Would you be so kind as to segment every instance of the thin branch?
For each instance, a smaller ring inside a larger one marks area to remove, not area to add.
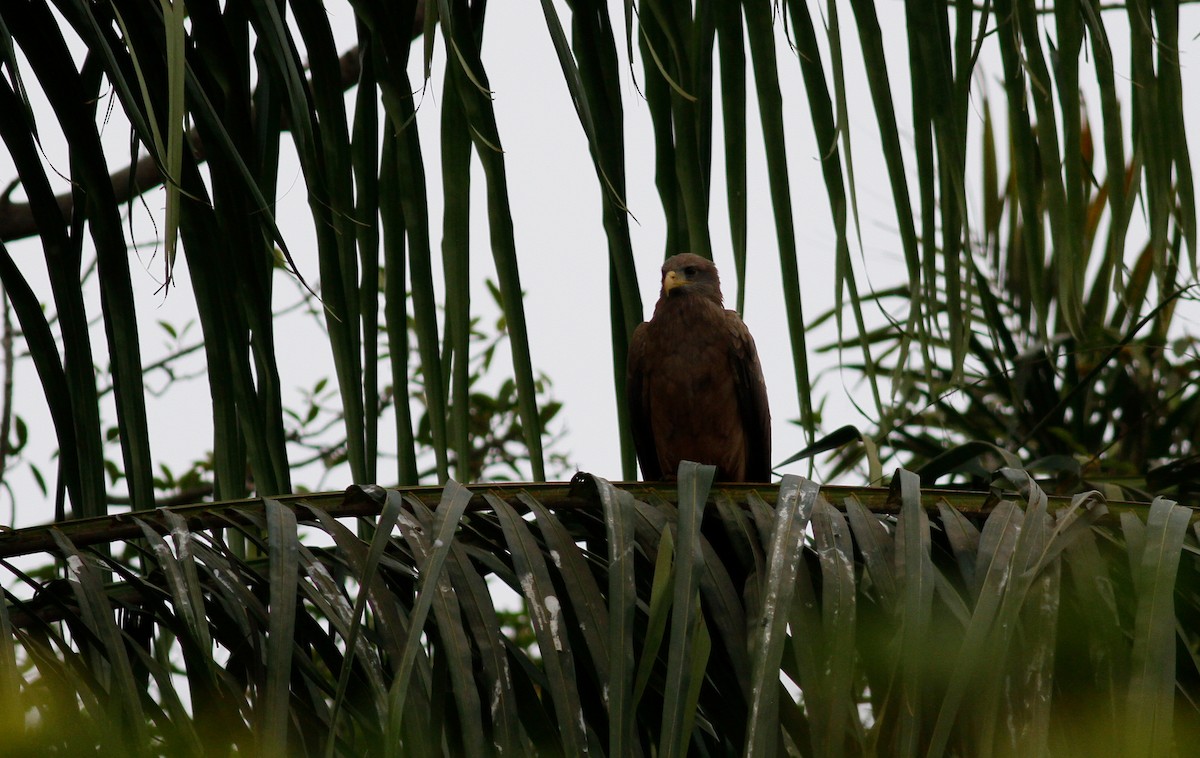
[[[135,163],[110,174],[110,181],[115,196],[120,203],[124,203],[163,184],[165,180],[152,155],[146,154]],[[0,241],[7,242],[37,236],[39,232],[30,203],[12,203],[8,196],[19,182],[14,180],[5,192],[0,193]],[[343,93],[356,85],[361,75],[361,56],[357,44],[339,57],[340,81]],[[56,200],[64,220],[70,220],[73,210],[73,197],[71,191],[57,196]],[[198,133],[192,129],[187,136],[194,158],[202,163],[206,158]],[[421,36],[424,30],[424,3],[417,3],[412,30],[413,38]],[[290,127],[286,111],[280,121],[280,129],[286,132]]]
[[[133,166],[127,166],[111,174],[110,181],[115,197],[122,204],[163,184],[165,180],[152,154],[144,154]],[[7,242],[35,236],[39,233],[31,205],[27,203],[11,203],[6,194],[0,200],[0,241]],[[344,92],[357,83],[361,70],[359,48],[355,46],[340,57],[341,84]],[[207,159],[198,132],[194,128],[187,134],[187,142],[197,163]],[[64,220],[69,221],[73,211],[73,194],[69,191],[55,197]],[[281,130],[287,130],[290,125],[286,113],[281,120]]]
[[[174,494],[155,496],[155,507],[173,507],[200,503],[203,499],[212,495],[214,491],[214,486],[208,482],[188,489],[184,489]],[[110,506],[132,506],[131,497],[118,495],[108,495],[107,501]],[[253,482],[247,482],[247,490],[253,490]]]
[[[173,376],[170,364],[176,360],[192,354],[204,348],[204,342],[199,342],[189,346],[181,348],[174,352],[165,356],[158,360],[143,366],[142,371],[144,375],[155,370],[163,369]],[[113,385],[111,382],[98,390],[98,395],[102,397],[113,391]]]

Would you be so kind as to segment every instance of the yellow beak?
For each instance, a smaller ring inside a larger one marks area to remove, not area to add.
[[[686,285],[689,281],[677,271],[673,270],[667,272],[663,280],[663,289],[664,293],[668,292],[677,287]]]

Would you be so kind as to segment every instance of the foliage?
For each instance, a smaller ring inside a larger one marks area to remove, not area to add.
[[[533,253],[516,249],[503,142],[496,123],[482,47],[486,14],[483,0],[351,4],[357,47],[338,51],[329,13],[310,3],[113,4],[76,0],[34,0],[4,6],[0,19],[0,134],[18,175],[0,203],[0,240],[38,236],[50,282],[36,284],[5,246],[0,249],[0,275],[42,384],[57,436],[62,499],[75,515],[101,516],[111,502],[94,355],[110,356],[121,477],[134,509],[151,508],[161,467],[148,435],[143,355],[131,282],[124,206],[151,187],[166,186],[160,227],[167,282],[182,251],[195,300],[213,416],[212,471],[218,498],[243,496],[249,476],[259,494],[294,490],[272,304],[276,251],[294,269],[293,240],[274,215],[284,134],[297,152],[315,231],[316,271],[295,271],[298,281],[321,292],[351,481],[417,482],[420,436],[432,442],[436,478],[468,478],[479,457],[472,445],[470,289],[471,163],[477,159],[487,191],[488,241],[511,345],[513,396],[534,480],[546,475],[537,382],[526,330],[520,271]],[[1111,177],[1133,164],[1128,183],[1108,187],[1110,238],[1095,266],[1114,275],[1126,264],[1125,221],[1136,202],[1144,208],[1156,293],[1169,293],[1189,282],[1196,252],[1195,206],[1179,62],[1179,5],[1062,3],[1043,10],[1030,0],[905,6],[904,60],[888,57],[876,4],[787,2],[606,4],[582,1],[540,6],[596,171],[609,262],[614,390],[621,398],[627,337],[642,317],[626,204],[626,115],[619,79],[632,73],[650,118],[666,231],[662,249],[712,255],[715,177],[724,179],[739,308],[745,303],[748,236],[750,126],[761,128],[797,404],[808,435],[815,432],[794,209],[800,191],[790,187],[784,104],[802,96],[813,132],[833,224],[838,330],[845,305],[858,334],[868,331],[852,243],[861,236],[850,129],[863,99],[846,89],[847,71],[861,57],[894,210],[894,227],[913,294],[902,313],[894,371],[929,370],[940,340],[951,377],[961,378],[978,329],[996,342],[991,316],[971,308],[982,290],[974,234],[992,224],[991,205],[979,219],[967,199],[972,97],[981,59],[999,60],[1016,178],[1007,189],[1010,222],[1019,214],[1024,276],[1056,287],[1054,313],[1040,296],[1029,304],[1041,345],[1063,332],[1089,350],[1088,177],[1082,165],[1081,81],[1094,77],[1099,99],[1101,162]],[[426,384],[428,430],[402,410],[392,432],[381,430],[374,408],[389,386],[411,391],[410,346],[414,343]],[[438,76],[444,97],[438,156],[422,142],[412,95]],[[1108,28],[1128,31],[1131,107],[1123,114]],[[858,342],[877,418],[889,419],[869,341]],[[49,166],[39,145],[51,134],[62,136],[71,154],[63,166]],[[118,114],[131,130],[119,153],[105,150],[102,132]],[[440,170],[445,202],[441,219],[431,215],[426,178]],[[99,303],[84,298],[78,285],[94,249]],[[781,90],[780,68],[795,61],[804,79],[804,94]],[[396,439],[396,477],[380,473],[379,442]],[[436,288],[434,257],[439,242],[445,281]],[[624,475],[634,477],[632,448],[625,446]],[[446,50],[444,69],[432,66],[437,46]],[[90,338],[90,323],[102,325],[104,338]],[[796,53],[778,44],[784,28]],[[9,199],[19,183],[25,202]]]
[[[905,331],[897,326],[870,331],[861,336],[893,378],[895,400],[876,432],[887,457],[913,468],[929,484],[948,475],[961,485],[986,486],[994,466],[1027,464],[1062,495],[1107,486],[1118,496],[1149,500],[1157,493],[1195,502],[1200,432],[1200,390],[1193,381],[1200,366],[1197,340],[1175,319],[1182,303],[1197,301],[1195,285],[1175,290],[1179,270],[1183,269],[1184,197],[1173,190],[1165,199],[1174,205],[1166,227],[1171,243],[1161,269],[1149,240],[1128,269],[1108,255],[1127,233],[1133,200],[1125,191],[1125,207],[1115,218],[1107,211],[1115,182],[1126,186],[1136,167],[1095,180],[1090,127],[1085,119],[1078,163],[1083,169],[1081,242],[1069,263],[1064,248],[1051,246],[1050,210],[1040,207],[1030,216],[1019,204],[1018,184],[1026,180],[1015,165],[1001,180],[989,107],[984,107],[985,125],[982,149],[986,225],[977,229],[970,259],[971,295],[963,307],[984,315],[986,328],[975,328],[967,338],[967,359],[960,374],[945,358],[945,339],[926,344],[924,359],[904,364]],[[1062,267],[1078,264],[1085,270],[1082,328],[1070,329],[1066,290],[1046,284]],[[914,292],[902,287],[872,297],[890,311],[904,311]],[[959,314],[947,302],[937,301],[930,310],[946,336]],[[1052,177],[1039,173],[1034,183],[1044,195],[1050,193]],[[841,453],[842,466],[852,465],[862,456],[859,448]]]
[[[1172,754],[1197,734],[1200,675],[1195,656],[1200,608],[1192,592],[1200,565],[1189,511],[1162,499],[1147,507],[1109,507],[1099,493],[1050,500],[1023,471],[1003,470],[989,496],[922,492],[914,474],[898,471],[890,490],[826,488],[793,476],[770,488],[710,488],[713,469],[684,463],[676,486],[617,487],[583,474],[569,486],[350,489],[345,495],[243,501],[29,529],[0,536],[5,568],[28,585],[3,607],[0,688],[6,745],[32,753],[208,754],[467,755],[530,753],[657,755],[798,752],[803,755]],[[16,571],[13,555],[57,554],[69,568],[66,578],[34,580]],[[517,611],[496,608],[490,584],[506,585],[518,598]],[[256,558],[241,557],[228,543],[237,534],[256,545]],[[374,531],[364,541],[342,521],[355,515]],[[533,645],[513,635],[532,631]]]
[[[469,437],[472,460],[464,470],[470,481],[520,479],[528,475],[528,454],[524,445],[514,380],[496,373],[504,371],[494,360],[509,347],[502,315],[491,324],[483,325],[478,317],[471,320],[471,337]],[[338,392],[328,377],[321,377],[292,404],[283,405],[286,433],[297,493],[324,490],[331,474],[344,473],[346,460],[345,419]],[[211,451],[178,470],[160,462],[154,480],[159,505],[175,505],[199,502],[213,493],[212,455]],[[186,359],[203,349],[203,343],[188,337],[192,323],[177,327],[165,320],[159,324],[171,340],[167,356],[144,368],[148,379],[156,381],[155,397],[167,396],[198,376],[190,372]],[[553,399],[551,379],[540,374],[534,379],[548,468],[558,478],[569,470],[568,455],[561,450],[563,432],[554,430],[562,403]],[[434,477],[433,450],[423,376],[413,347],[407,364],[415,368],[405,401],[419,413],[415,437],[419,480]],[[304,290],[299,301],[278,311],[275,318],[284,318],[297,311],[305,311],[322,329],[324,322],[317,297]],[[105,460],[111,484],[117,484],[124,475],[118,462],[111,457],[113,449],[119,449],[119,429],[111,426],[105,435],[109,455]],[[378,420],[388,419],[394,411],[394,387],[384,387],[374,410]],[[109,503],[129,506],[129,498],[109,494]],[[409,346],[415,345],[413,321],[409,317]],[[388,454],[380,449],[376,457],[387,460]],[[23,424],[17,416],[18,434],[23,434]],[[246,489],[253,490],[254,482],[248,479]],[[450,461],[458,467],[453,451]],[[498,302],[498,293],[490,287]]]
[[[514,378],[500,374],[494,359],[509,349],[505,320],[502,314],[491,324],[483,325],[479,317],[472,318],[469,327],[470,359],[468,363],[467,465],[459,465],[458,450],[450,451],[450,463],[468,482],[522,479],[528,475],[528,457]],[[296,470],[318,462],[323,470],[320,482],[325,482],[329,473],[346,461],[347,449],[345,436],[331,438],[330,433],[344,428],[345,420],[338,393],[324,376],[306,394],[301,408],[285,408],[288,444],[296,454],[291,463]],[[415,346],[416,323],[410,315],[407,365],[413,370],[399,397],[418,413],[414,435],[418,482],[436,478],[435,451],[425,378]],[[559,478],[570,469],[567,454],[561,451],[562,431],[552,431],[563,404],[552,397],[552,381],[542,373],[533,379],[548,471]],[[374,412],[382,419],[397,401],[397,387],[384,386]],[[501,296],[494,283],[488,280],[488,289],[499,309]],[[312,308],[312,315],[317,318],[320,309]],[[456,412],[451,401],[449,412],[453,416]],[[375,452],[378,458],[386,457],[383,451]],[[306,489],[325,489],[321,484]],[[389,360],[386,352],[378,359]]]
[[[41,383],[57,437],[60,513],[94,518],[1,535],[7,603],[0,604],[0,729],[8,748],[30,752],[410,754],[516,752],[643,754],[807,754],[1168,753],[1196,740],[1197,546],[1187,511],[1164,500],[1112,516],[1100,494],[1050,502],[1027,474],[1007,469],[988,497],[921,492],[916,475],[899,473],[890,494],[829,489],[789,476],[778,488],[710,490],[712,471],[687,467],[676,486],[622,490],[585,476],[573,488],[352,489],[346,497],[275,498],[157,511],[156,486],[184,483],[152,450],[124,204],[163,185],[164,281],[182,251],[200,332],[213,421],[211,475],[217,499],[294,491],[296,437],[331,422],[352,482],[381,481],[380,439],[395,439],[397,483],[487,473],[491,454],[528,457],[534,480],[546,477],[543,424],[556,410],[542,400],[526,329],[517,238],[483,51],[484,1],[351,2],[357,47],[339,50],[323,3],[27,1],[0,8],[0,135],[18,176],[0,200],[0,280]],[[833,224],[838,341],[849,313],[877,417],[907,443],[929,480],[968,461],[933,458],[934,429],[962,422],[968,439],[1001,455],[1007,441],[1075,482],[1101,478],[1076,456],[1106,450],[1142,470],[1195,478],[1193,348],[1164,361],[1174,294],[1194,280],[1197,236],[1176,3],[931,3],[905,3],[903,78],[887,53],[877,4],[829,2],[566,3],[544,1],[544,18],[594,163],[609,258],[614,390],[621,398],[627,338],[642,317],[626,204],[626,119],[619,81],[629,67],[650,117],[667,252],[714,253],[710,217],[728,216],[739,309],[747,297],[750,122],[761,128],[797,405],[809,436],[815,431],[794,208],[812,189],[792,190],[784,114],[780,62],[798,65]],[[846,66],[860,54],[909,286],[886,334],[871,333],[864,310],[883,295],[862,294],[851,247],[861,236]],[[274,296],[279,258],[320,301],[333,361],[328,385],[312,388],[314,415],[285,412]],[[486,185],[488,239],[513,367],[497,408],[472,400],[482,363],[472,348],[470,202],[475,160]],[[1004,190],[985,150],[983,218],[967,202],[973,85],[985,47],[999,58],[1012,169]],[[316,271],[296,271],[292,239],[274,214],[285,134],[297,153],[315,232]],[[1080,81],[1095,74],[1105,185],[1090,179]],[[423,144],[412,95],[441,77],[440,155]],[[1108,27],[1131,37],[1129,110],[1123,115]],[[925,397],[894,415],[878,386],[881,367]],[[36,235],[49,281],[40,284],[6,245]],[[101,138],[113,112],[131,127],[118,155]],[[1129,218],[1141,206],[1149,243],[1128,256]],[[70,160],[51,166],[42,147],[50,133],[67,142]],[[132,514],[110,513],[112,478],[126,484]],[[503,585],[524,600],[516,611],[497,611],[490,590]],[[432,216],[426,180],[440,170],[445,212]],[[62,566],[24,574],[17,556],[54,556]],[[983,376],[1003,390],[941,395]],[[396,431],[381,432],[377,408],[390,396]],[[109,435],[99,401],[111,388],[116,432]],[[97,299],[80,287],[94,253]],[[95,376],[99,355],[109,356],[110,388]],[[714,214],[715,179],[725,179],[724,211]],[[427,412],[415,419],[405,399],[417,391]],[[439,244],[444,282],[433,282]]]

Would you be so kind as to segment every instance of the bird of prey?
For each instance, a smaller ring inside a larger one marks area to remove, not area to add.
[[[678,254],[663,263],[660,295],[652,319],[637,326],[631,339],[627,369],[627,399],[637,455],[645,481],[673,479],[681,459],[717,466],[716,480],[728,482],[770,482],[770,418],[766,388],[754,340],[737,312],[724,309],[717,269],[712,262],[695,254]]]

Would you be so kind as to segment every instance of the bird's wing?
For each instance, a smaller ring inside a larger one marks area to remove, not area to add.
[[[769,482],[771,478],[771,425],[767,391],[761,366],[754,341],[747,327],[735,311],[726,311],[727,324],[732,336],[731,359],[734,369],[737,400],[746,442],[746,482]]]
[[[630,341],[627,365],[626,398],[637,457],[641,468],[644,481],[656,481],[663,478],[650,421],[650,401],[646,389],[645,380],[651,358],[648,348],[648,323],[642,323],[635,330]]]

